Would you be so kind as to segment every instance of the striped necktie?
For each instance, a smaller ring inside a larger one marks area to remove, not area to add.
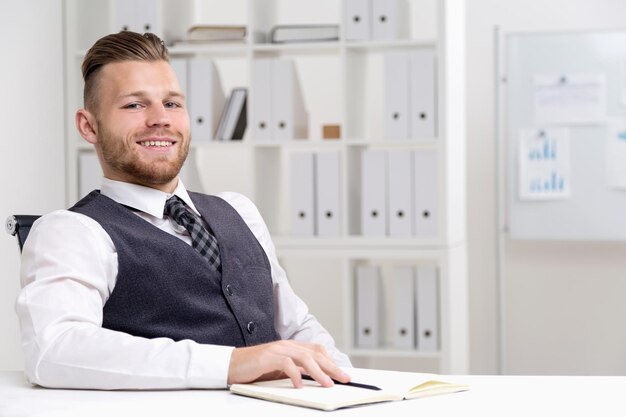
[[[221,271],[221,262],[219,254],[219,249],[216,238],[203,226],[201,220],[193,213],[187,209],[183,201],[176,196],[173,196],[167,200],[165,205],[164,214],[171,218],[178,224],[182,226],[188,231],[191,238],[193,248],[197,250],[208,262],[211,268],[215,271]]]

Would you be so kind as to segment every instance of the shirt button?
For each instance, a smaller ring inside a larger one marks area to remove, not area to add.
[[[230,285],[226,285],[226,293],[230,296],[234,295],[233,294],[233,291]]]
[[[248,333],[252,334],[255,331],[256,327],[255,323],[251,321],[247,324],[247,329]]]

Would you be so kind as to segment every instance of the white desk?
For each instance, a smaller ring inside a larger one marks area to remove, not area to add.
[[[382,416],[386,417],[407,416],[481,416],[626,416],[626,377],[545,377],[523,376],[453,376],[446,378],[452,381],[468,383],[471,388],[468,392],[397,402],[384,403],[330,412],[325,412],[242,397],[221,390],[211,391],[198,390],[180,391],[112,391],[54,390],[29,386],[20,372],[0,372],[0,417],[42,417],[94,417],[98,416],[117,417],[133,416],[140,417],[168,416],[172,417],[203,416],[249,417],[306,416]]]

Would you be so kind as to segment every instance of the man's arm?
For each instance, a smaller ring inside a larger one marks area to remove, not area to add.
[[[347,383],[346,376],[337,366],[352,366],[348,357],[336,348],[333,338],[309,311],[307,306],[294,292],[288,281],[285,271],[279,264],[269,231],[258,210],[250,200],[238,193],[223,193],[219,195],[236,209],[264,249],[271,266],[274,289],[275,325],[277,331],[283,340],[275,344],[260,345],[269,351],[257,351],[251,350],[259,347],[244,349],[251,349],[249,353],[242,349],[236,349],[231,359],[231,369],[245,369],[244,375],[262,377],[267,372],[275,371],[280,369],[281,373],[290,377],[296,386],[300,386],[300,371],[304,370],[324,386],[332,385],[327,376]],[[246,358],[251,358],[252,353],[263,356],[263,361],[257,360],[258,369],[251,369],[249,365],[256,362],[247,363]],[[245,362],[248,366],[238,367],[238,361]],[[229,382],[231,382],[231,374],[229,370]],[[272,363],[275,369],[269,369]],[[304,368],[296,372],[297,367]]]
[[[47,387],[105,389],[145,389],[226,388],[232,347],[199,344],[188,340],[176,342],[168,338],[148,339],[102,328],[103,307],[115,283],[117,271],[117,255],[111,240],[98,223],[83,215],[66,211],[59,211],[43,217],[34,225],[24,248],[22,260],[22,288],[15,306],[20,322],[27,377],[33,383]]]

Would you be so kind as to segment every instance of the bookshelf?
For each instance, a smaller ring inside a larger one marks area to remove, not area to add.
[[[410,0],[406,2],[409,27],[406,37],[393,40],[347,40],[343,15],[349,0],[236,0],[229,2],[210,0],[156,0],[156,25],[168,43],[183,36],[187,27],[193,24],[216,24],[245,25],[248,35],[243,43],[215,44],[176,44],[168,48],[173,58],[210,58],[217,68],[225,95],[236,87],[248,87],[248,127],[242,141],[193,141],[185,173],[185,183],[189,189],[212,193],[229,190],[241,192],[255,202],[273,235],[279,257],[297,294],[306,301],[312,312],[333,335],[339,347],[350,355],[355,365],[457,374],[468,372],[468,326],[465,230],[464,125],[464,43],[463,36],[464,4],[462,0]],[[408,152],[431,151],[436,155],[437,220],[435,233],[425,236],[363,236],[361,215],[362,195],[366,187],[361,181],[361,159],[366,150],[404,150]],[[433,51],[436,63],[435,136],[386,139],[383,119],[385,55],[390,52],[425,51]],[[74,130],[74,111],[82,105],[80,63],[88,47],[99,37],[116,30],[118,0],[65,0],[66,34],[67,200],[69,205],[80,197],[79,154],[91,151]],[[435,265],[438,271],[439,291],[437,296],[439,327],[439,348],[432,352],[393,348],[391,343],[389,306],[393,303],[388,294],[389,270],[395,265]],[[339,231],[333,236],[294,236],[290,212],[292,202],[290,178],[292,155],[301,152],[339,154]],[[253,61],[267,58],[292,61],[308,116],[307,138],[276,141],[257,141],[250,124],[255,120],[253,74]],[[381,273],[383,311],[380,346],[373,350],[356,347],[355,327],[354,266],[364,263],[379,266]],[[271,44],[265,41],[271,27],[281,24],[338,24],[341,38],[333,42]],[[326,124],[340,124],[340,139],[322,139],[322,127]]]

